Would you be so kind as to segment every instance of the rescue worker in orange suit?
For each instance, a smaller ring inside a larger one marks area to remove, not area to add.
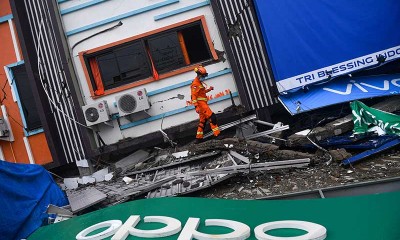
[[[210,108],[207,103],[208,99],[206,94],[214,89],[212,86],[206,89],[207,85],[203,81],[208,75],[206,69],[202,66],[198,66],[193,70],[197,73],[197,77],[193,81],[191,85],[191,99],[196,111],[199,115],[199,122],[197,130],[196,138],[196,142],[200,142],[203,140],[204,130],[205,125],[208,119],[209,120],[210,126],[214,136],[217,137],[220,133],[217,123],[217,119],[215,114]]]

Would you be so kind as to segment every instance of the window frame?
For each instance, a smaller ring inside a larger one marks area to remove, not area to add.
[[[138,43],[144,50],[144,44],[143,40],[136,40],[138,41],[133,41],[129,42],[126,44],[119,45],[115,47],[106,49],[106,51],[101,51],[84,57],[87,58],[84,60],[88,61],[92,56],[96,58],[99,57],[112,53],[115,57],[116,55],[116,51],[120,50],[119,49],[128,47],[131,45],[136,44]],[[124,82],[122,79],[121,82],[117,83],[114,83],[115,87],[112,87],[111,89],[116,88],[123,86],[127,84],[131,84],[128,82]],[[148,68],[151,69],[151,65],[151,64],[147,57],[146,56],[146,60],[145,64],[147,64]],[[110,90],[110,89],[108,89],[106,90],[106,86],[104,80],[103,82],[103,86],[104,84],[105,91]],[[94,83],[93,78],[90,79],[92,85],[93,87]],[[98,65],[98,66],[101,72],[101,65]],[[134,81],[135,82],[141,81],[143,79],[138,80]],[[150,74],[151,72],[151,70],[150,69]],[[145,51],[144,54],[146,54]],[[90,65],[85,65],[88,66]]]
[[[104,89],[104,94],[98,96],[94,94],[95,86],[94,79],[89,69],[89,58],[100,55],[100,54],[109,52],[116,48],[126,46],[135,41],[141,41],[144,45],[144,40],[151,37],[156,37],[177,29],[196,24],[199,22],[202,30],[205,42],[208,47],[211,59],[215,61],[218,60],[218,56],[216,52],[210,36],[204,15],[196,17],[167,26],[128,38],[85,51],[82,51],[78,54],[81,62],[88,87],[90,92],[90,96],[94,99],[129,89],[138,86],[150,83],[157,80],[155,80],[152,75],[146,78],[109,89]],[[159,73],[159,80],[160,80],[187,72],[194,70],[192,69],[199,63],[195,63],[173,70],[168,71],[164,73]]]
[[[17,104],[22,122],[23,126],[24,135],[27,137],[38,134],[45,132],[44,131],[42,122],[40,127],[34,128],[30,130],[28,128],[27,121],[27,117],[26,117],[22,106],[22,102],[20,96],[20,94],[17,87],[17,79],[14,78],[14,73],[13,68],[23,65],[25,65],[25,63],[22,59],[21,61],[5,66],[6,68],[7,74],[7,78],[11,78],[9,80],[9,84],[10,84],[12,89],[11,89],[15,96],[15,101]]]

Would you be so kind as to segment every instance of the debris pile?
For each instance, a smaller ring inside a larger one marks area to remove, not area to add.
[[[398,135],[378,135],[374,133],[352,134],[354,116],[350,115],[341,119],[337,119],[324,125],[293,134],[285,139],[280,133],[289,129],[289,126],[279,123],[273,124],[258,120],[254,114],[238,120],[221,126],[221,130],[236,127],[235,136],[226,136],[221,140],[209,140],[198,144],[190,143],[181,147],[172,143],[170,148],[163,149],[156,147],[150,150],[139,150],[99,171],[90,176],[65,179],[62,186],[66,191],[74,214],[79,213],[84,209],[93,206],[101,208],[139,198],[148,198],[178,196],[190,194],[195,196],[240,199],[251,199],[264,198],[288,193],[305,191],[391,177],[397,177],[400,169],[400,158],[395,153],[369,161],[362,162],[353,167],[354,159],[360,160],[392,148],[400,143]],[[375,106],[385,110],[396,111],[397,107],[393,99]],[[258,132],[256,126],[271,127],[269,130]]]

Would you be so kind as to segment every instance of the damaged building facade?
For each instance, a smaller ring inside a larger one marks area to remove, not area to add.
[[[43,118],[48,128],[47,137],[52,143],[52,153],[63,163],[76,162],[77,166],[88,167],[87,160],[96,155],[131,146],[146,139],[154,142],[163,139],[163,129],[175,128],[175,133],[181,131],[183,125],[198,120],[191,102],[189,86],[195,76],[193,69],[200,64],[206,66],[209,75],[204,82],[215,89],[209,97],[209,104],[217,114],[230,106],[242,104],[247,110],[257,110],[278,102],[272,93],[275,88],[269,72],[267,56],[263,53],[262,37],[256,23],[255,10],[245,3],[235,3],[233,9],[227,2],[166,0],[154,2],[142,1],[122,4],[116,1],[40,1],[25,1],[12,4],[17,20],[17,30],[21,36],[22,50],[32,61],[27,64],[30,80],[34,82],[39,93],[39,98],[45,107]]]
[[[13,18],[19,37],[27,75],[55,166],[64,166],[56,180],[68,198],[69,206],[48,208],[46,213],[58,215],[56,219],[49,218],[49,223],[56,223],[95,210],[142,198],[161,198],[179,196],[237,199],[277,199],[324,198],[388,192],[400,189],[399,168],[400,124],[400,88],[400,34],[397,30],[400,14],[386,15],[386,29],[377,20],[400,4],[394,0],[382,2],[360,0],[331,2],[318,0],[307,2],[256,0],[195,0],[118,1],[96,0],[71,1],[67,0],[25,0],[11,2]],[[209,74],[204,82],[215,89],[209,97],[209,103],[218,116],[222,138],[210,139],[212,132],[204,134],[205,142],[194,141],[198,117],[191,102],[189,87],[195,75],[193,69],[200,64],[205,66]],[[77,230],[69,229],[67,238],[78,236]],[[6,22],[12,26],[7,18],[0,18],[0,28]],[[79,166],[80,177],[70,167]],[[339,222],[330,215],[326,214],[331,221]]]
[[[25,65],[25,60],[21,52],[18,35],[15,26],[15,19],[8,0],[0,0],[0,81],[1,85],[0,102],[1,106],[0,129],[0,159],[9,162],[38,164],[51,166],[55,164],[47,144],[42,123],[37,112],[38,108],[35,103],[32,91],[27,76]]]
[[[286,2],[289,7],[281,9],[280,4],[267,1],[231,1],[227,0],[205,1],[168,0],[164,1],[136,1],[132,3],[123,3],[116,1],[71,1],[65,0],[36,2],[27,0],[12,4],[23,53],[26,57],[28,75],[38,93],[35,98],[42,103],[43,113],[41,117],[53,157],[63,163],[76,162],[78,166],[87,167],[87,160],[101,154],[122,151],[146,142],[162,143],[167,133],[174,138],[181,137],[183,132],[195,127],[197,116],[191,104],[189,86],[194,76],[193,68],[200,64],[204,64],[210,74],[204,83],[215,88],[208,102],[217,114],[233,105],[242,104],[247,111],[257,112],[257,118],[274,122],[285,120],[285,125],[297,120],[297,128],[306,128],[309,122],[303,119],[313,118],[311,127],[327,115],[312,118],[314,113],[327,106],[334,106],[338,113],[329,110],[330,118],[339,118],[348,114],[349,107],[347,102],[358,99],[385,97],[398,94],[398,80],[399,38],[397,34],[390,34],[397,15],[391,16],[390,27],[362,44],[360,39],[366,39],[376,29],[376,25],[356,23],[350,25],[351,16],[363,17],[367,13],[374,18],[379,18],[380,14],[367,9],[364,14],[360,12],[344,13],[340,11],[340,3],[335,6],[337,14],[324,17],[331,10],[322,3],[307,4]],[[355,29],[345,41],[335,38],[326,41],[314,28],[322,28],[326,36],[343,35],[350,29]],[[324,19],[324,24],[336,24],[335,30],[325,28],[315,18]],[[314,11],[322,9],[317,16],[301,15],[302,11]],[[377,8],[387,9],[391,4],[375,3]],[[303,39],[301,47],[298,39]]]

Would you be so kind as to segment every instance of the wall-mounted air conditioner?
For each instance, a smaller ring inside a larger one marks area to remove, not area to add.
[[[148,98],[146,89],[142,88],[144,89],[139,89],[135,91],[129,92],[116,97],[117,109],[118,107],[119,115],[120,117],[124,116],[149,109],[151,105]]]
[[[82,107],[87,126],[90,126],[105,122],[110,120],[110,115],[108,107],[107,102],[103,100],[94,104],[87,105]]]

